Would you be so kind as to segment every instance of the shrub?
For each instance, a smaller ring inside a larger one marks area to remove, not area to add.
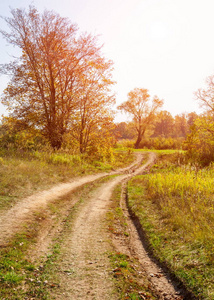
[[[185,149],[184,140],[184,138],[168,138],[161,137],[157,137],[153,138],[144,138],[140,144],[140,148],[154,149],[158,150],[171,149]]]

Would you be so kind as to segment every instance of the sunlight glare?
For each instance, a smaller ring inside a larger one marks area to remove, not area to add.
[[[160,21],[153,21],[148,25],[147,32],[149,38],[156,41],[161,41],[166,39],[170,37],[170,31],[166,24],[164,22]]]

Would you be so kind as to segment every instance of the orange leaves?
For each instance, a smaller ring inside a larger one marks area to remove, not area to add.
[[[161,100],[156,96],[152,99],[151,99],[147,89],[137,88],[135,88],[135,89],[129,92],[128,95],[128,100],[122,103],[118,108],[119,109],[131,115],[136,125],[136,129],[138,133],[138,137],[136,142],[134,147],[138,148],[145,132],[148,128],[153,122],[155,118],[155,115],[162,106],[163,104],[163,100]]]

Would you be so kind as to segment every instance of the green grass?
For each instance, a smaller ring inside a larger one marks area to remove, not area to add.
[[[21,234],[17,234],[11,243],[11,244],[0,249],[0,291],[1,299],[24,299],[24,297],[38,297],[35,299],[47,299],[44,297],[40,297],[41,292],[37,292],[38,288],[45,284],[39,271],[34,264],[26,258],[26,252],[30,244],[34,242],[35,234],[35,230],[27,231]],[[37,226],[34,224],[34,228]]]
[[[164,150],[146,149],[133,149],[134,152],[152,152],[162,155],[170,154],[181,153],[185,153],[185,151],[183,150],[178,150],[168,149]]]
[[[138,216],[145,231],[153,251],[160,261],[165,262],[170,268],[186,285],[197,296],[201,299],[214,299],[214,189],[213,168],[203,169],[197,172],[193,170],[188,166],[178,167],[178,164],[173,164],[173,159],[169,157],[169,160],[165,160],[156,164],[151,170],[151,174],[134,177],[129,183],[128,190],[129,205],[132,211]]]

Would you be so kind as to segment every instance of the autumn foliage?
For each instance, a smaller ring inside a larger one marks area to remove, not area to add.
[[[163,104],[163,100],[161,100],[156,96],[154,96],[152,100],[147,89],[137,88],[136,88],[128,93],[128,100],[124,102],[119,106],[118,105],[118,109],[127,113],[133,118],[133,122],[136,130],[137,132],[137,139],[135,143],[135,148],[139,148],[140,144],[141,141],[144,136],[146,131],[151,124],[153,123],[155,116],[155,115],[160,108]]]
[[[24,123],[30,128],[38,129],[54,149],[61,149],[65,134],[69,132],[79,145],[79,149],[81,153],[86,151],[91,137],[113,120],[112,116],[111,107],[115,100],[110,88],[114,82],[111,80],[112,62],[104,58],[98,45],[97,39],[89,34],[78,34],[77,27],[68,20],[51,11],[45,11],[40,15],[35,7],[30,6],[28,11],[21,9],[11,9],[12,17],[4,18],[11,32],[1,32],[8,42],[22,50],[22,54],[17,60],[2,66],[1,71],[12,76],[2,98],[2,103],[7,106],[12,118]]]

